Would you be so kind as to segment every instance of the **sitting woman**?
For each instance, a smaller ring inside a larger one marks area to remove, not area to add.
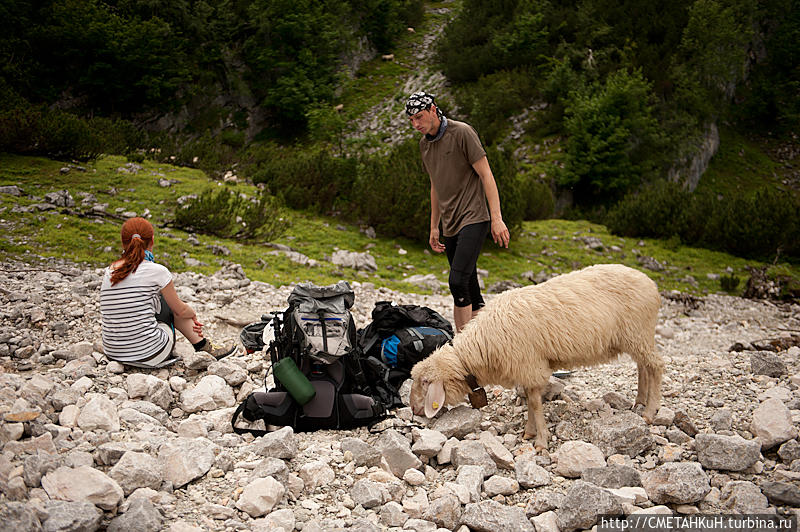
[[[194,347],[195,351],[206,351],[218,359],[233,353],[236,348],[215,347],[208,339],[203,338],[202,327],[193,309],[178,297],[171,274],[167,268],[153,261],[154,231],[152,225],[145,219],[137,217],[128,220],[122,225],[121,236],[123,251],[122,256],[105,270],[101,286],[100,303],[102,318],[102,340],[105,353],[108,358],[128,365],[149,368],[163,367],[177,360],[171,356],[175,342],[175,329],[181,332]]]

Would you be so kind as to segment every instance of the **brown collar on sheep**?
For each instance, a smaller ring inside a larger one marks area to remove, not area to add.
[[[478,409],[488,405],[488,401],[486,393],[484,389],[478,385],[476,377],[470,373],[464,378],[471,391],[467,394],[472,407]]]

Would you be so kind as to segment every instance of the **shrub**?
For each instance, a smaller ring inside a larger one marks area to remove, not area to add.
[[[460,109],[469,117],[471,125],[479,132],[485,144],[490,145],[499,142],[501,134],[505,133],[508,128],[508,122],[507,118],[520,109],[520,102],[525,102],[530,100],[534,93],[534,77],[528,70],[516,70],[498,72],[480,78],[476,83],[468,85],[461,91],[457,100]]]
[[[209,189],[204,192],[195,200],[188,202],[185,206],[176,208],[174,226],[190,231],[221,236],[227,234],[227,229],[235,218],[235,210],[232,193],[227,190],[216,191]]]
[[[550,186],[536,179],[529,175],[521,175],[519,178],[519,187],[522,203],[524,207],[523,219],[531,221],[549,218],[554,214],[555,200]]]
[[[25,102],[16,107],[0,111],[0,149],[13,152],[45,155],[58,159],[66,159],[87,160],[95,158],[103,151],[103,140],[99,134],[88,125],[86,121],[72,114],[57,110],[50,110],[43,106],[31,106]]]
[[[209,189],[204,192],[195,200],[184,206],[177,207],[173,224],[181,229],[228,238],[268,241],[280,236],[286,229],[289,223],[286,215],[283,211],[278,200],[266,192],[255,198],[248,198],[226,189],[216,191]]]
[[[327,213],[334,211],[338,204],[349,200],[358,169],[358,162],[355,158],[336,157],[320,147],[310,149],[292,148],[280,148],[273,145],[265,145],[250,151],[251,161],[245,171],[255,183],[263,183],[288,206],[295,209],[311,209],[318,212]]]
[[[743,257],[762,259],[772,259],[779,255],[795,259],[800,258],[800,204],[793,196],[774,190],[762,189],[753,194],[733,197],[720,200],[708,194],[692,194],[673,183],[659,182],[636,194],[630,194],[610,210],[605,221],[610,231],[623,236],[669,238],[675,235],[684,243],[728,252]]]
[[[145,146],[146,135],[140,131],[130,122],[99,117],[85,118],[57,109],[50,109],[42,105],[32,105],[0,80],[0,151],[44,155],[56,158],[86,160],[95,158],[102,153],[125,154]]]
[[[129,121],[102,117],[93,117],[88,119],[88,126],[101,137],[103,144],[103,152],[110,154],[126,154],[147,147],[148,143],[148,135]]]
[[[706,246],[725,250],[740,256],[769,259],[782,255],[793,257],[800,257],[800,206],[795,198],[782,192],[766,189],[762,189],[751,195],[731,198],[717,203],[717,208],[707,214],[707,226],[702,243]]]
[[[226,129],[221,132],[220,137],[222,144],[235,148],[240,148],[244,146],[246,140],[246,136],[244,131],[240,131],[231,129]]]
[[[145,154],[137,151],[127,153],[126,158],[128,162],[138,163],[142,163],[145,159]]]
[[[728,275],[722,275],[720,278],[720,288],[726,292],[731,293],[735,292],[741,281],[741,279],[737,277],[732,273]]]
[[[223,143],[221,137],[212,135],[209,131],[198,137],[160,132],[149,135],[147,142],[149,146],[156,147],[156,159],[171,164],[198,168],[209,173],[216,173],[237,161],[237,152],[235,148]]]
[[[358,181],[354,190],[353,212],[365,222],[373,226],[379,233],[389,236],[400,235],[427,242],[430,225],[430,181],[422,166],[417,139],[409,139],[392,149],[388,156],[374,155],[366,158],[359,169]]]
[[[566,106],[565,128],[569,135],[566,148],[566,166],[560,178],[560,184],[572,188],[576,202],[585,204],[615,200],[636,187],[654,170],[656,162],[652,155],[661,142],[658,124],[653,113],[653,97],[649,83],[643,77],[640,71],[629,72],[621,70],[610,75],[604,83],[587,90],[576,91],[571,94]]]
[[[267,241],[273,240],[283,234],[290,224],[288,214],[283,210],[279,199],[264,191],[256,198],[243,200],[239,212],[244,223],[242,228],[235,234],[236,238],[252,240]]]
[[[688,215],[688,206],[692,199],[692,194],[674,182],[666,181],[658,181],[647,187],[640,193],[629,195],[610,210],[605,221],[610,231],[616,234],[633,237],[650,236],[660,238],[668,238],[674,235],[685,235],[689,233],[687,225]]]
[[[541,55],[546,55],[549,33],[539,3],[514,0],[469,0],[464,3],[462,11],[445,29],[437,48],[437,58],[446,76],[454,82],[474,81],[483,75],[500,70],[536,64]]]
[[[353,6],[364,16],[361,22],[363,30],[369,39],[375,46],[379,53],[389,53],[397,38],[408,26],[412,26],[421,21],[424,15],[424,5],[422,0],[362,0],[358,2],[352,2]]]
[[[337,148],[337,152],[339,156],[344,156],[344,134],[346,123],[341,113],[329,105],[314,105],[307,110],[306,115],[310,137],[315,140],[327,143]]]

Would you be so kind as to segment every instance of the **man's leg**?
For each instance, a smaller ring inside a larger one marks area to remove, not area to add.
[[[488,230],[488,222],[477,224],[472,224],[465,227],[454,237],[446,237],[445,242],[446,250],[451,269],[449,279],[450,289],[454,299],[454,319],[457,333],[461,330],[483,304],[477,277],[476,264],[482,244]]]
[[[454,309],[453,312],[456,330],[456,332],[460,332],[469,320],[473,317],[473,313],[471,304],[466,306],[460,307],[454,305]]]
[[[470,278],[470,283],[469,287],[470,293],[470,299],[472,303],[471,312],[471,318],[474,318],[483,307],[485,303],[481,293],[477,272],[477,266],[476,266]],[[485,234],[483,238],[485,240]]]

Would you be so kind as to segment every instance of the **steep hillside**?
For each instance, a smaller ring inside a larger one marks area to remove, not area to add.
[[[28,5],[8,19],[18,23],[0,40],[0,51],[13,57],[0,74],[0,151],[51,156],[63,161],[90,160],[104,154],[122,154],[131,162],[172,163],[260,185],[289,208],[375,229],[380,236],[425,239],[428,181],[416,155],[415,135],[402,111],[408,93],[422,88],[436,94],[447,115],[472,123],[486,145],[509,225],[521,235],[524,222],[556,216],[610,224],[610,212],[627,221],[624,233],[636,237],[679,238],[681,243],[739,252],[730,240],[763,241],[759,234],[735,223],[737,215],[768,229],[772,222],[765,212],[798,213],[794,100],[787,98],[794,81],[791,59],[798,45],[796,16],[776,17],[787,0],[762,6],[739,0],[724,5],[710,0],[684,0],[661,10],[634,2],[611,3],[600,0],[574,0],[564,3],[505,1],[490,9],[475,0],[428,2],[409,0],[233,5],[225,1],[208,2],[208,10],[190,10],[187,3],[129,2],[115,11],[108,2],[93,0],[70,10],[67,0],[54,0],[47,15]],[[648,223],[649,209],[636,209],[637,199],[663,180],[686,182],[701,204],[665,216],[690,221],[674,232],[670,223]],[[32,38],[47,32],[65,37],[61,61],[77,66],[56,81],[38,83],[53,61]],[[160,59],[140,66],[139,80],[109,98],[108,89],[128,79],[107,83],[103,60],[115,70],[148,53]],[[788,241],[770,242],[746,255],[764,261],[796,254],[800,222],[782,228]],[[647,23],[631,25],[618,15],[627,9]],[[88,36],[75,28],[90,23],[95,32]],[[173,47],[166,51],[160,43],[173,35]],[[733,225],[737,229],[724,239],[716,237]],[[32,45],[29,55],[13,52]]]

